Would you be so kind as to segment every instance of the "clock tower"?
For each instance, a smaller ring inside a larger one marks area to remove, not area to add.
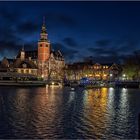
[[[40,36],[40,40],[38,42],[38,61],[42,61],[43,62],[48,60],[50,56],[50,42],[48,40],[48,35],[46,31],[45,23],[43,21],[43,23]]]
[[[45,21],[43,21],[43,24],[41,30],[40,36],[40,40],[38,42],[38,66],[39,72],[38,72],[39,74],[42,78],[47,77],[48,73],[48,63],[50,56],[50,43],[48,39],[48,35],[46,30]]]

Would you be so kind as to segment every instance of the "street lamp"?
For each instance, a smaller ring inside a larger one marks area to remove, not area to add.
[[[113,74],[111,72],[109,75],[109,80],[111,84]]]
[[[126,74],[123,74],[122,76],[122,80],[125,80],[126,78]]]
[[[123,74],[123,78],[124,77],[127,75]]]

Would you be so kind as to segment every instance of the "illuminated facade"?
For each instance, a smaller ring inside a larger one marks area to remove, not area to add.
[[[38,42],[38,72],[39,76],[46,77],[48,76],[49,72],[49,64],[48,64],[50,57],[51,52],[50,47],[50,42],[48,41],[48,37],[47,37],[48,35],[46,31],[45,23],[44,22],[41,30],[40,39]]]
[[[40,38],[38,42],[38,46],[37,50],[29,51],[25,51],[23,47],[22,49],[14,59],[9,59],[5,57],[1,62],[0,67],[0,72],[11,72],[24,75],[27,75],[27,77],[32,77],[32,76],[45,79],[45,80],[49,79],[60,80],[63,78],[63,69],[65,65],[64,58],[60,50],[56,51],[51,50],[50,43],[48,39],[48,35],[46,30],[45,23],[43,23],[41,30]]]
[[[112,80],[117,79],[120,74],[122,70],[120,66],[114,63],[115,64],[102,64],[96,63],[94,64],[90,63],[86,63],[82,62],[84,63],[75,63],[71,65],[67,65],[65,68],[65,75],[66,79],[71,80],[79,80],[84,77],[87,77],[94,80]]]
[[[48,35],[46,29],[45,24],[44,22],[41,30],[40,39],[38,42],[38,61],[37,59],[38,67],[38,76],[39,76],[45,79],[49,79],[60,80],[62,79],[64,75],[63,74],[63,69],[65,65],[64,58],[60,50],[56,51],[51,50],[51,48],[50,43],[48,39]]]

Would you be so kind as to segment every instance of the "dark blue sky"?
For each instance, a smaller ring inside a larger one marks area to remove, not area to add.
[[[114,61],[116,62],[121,59],[137,50],[140,50],[140,2],[87,2],[49,2],[0,2],[0,59],[4,56],[10,57],[14,57],[21,48],[25,43],[25,49],[28,50],[37,49],[37,42],[39,38],[43,17],[44,15],[46,18],[46,22],[48,37],[54,49],[61,49],[67,61],[74,61],[82,59],[88,56],[92,56],[96,62],[109,62]]]

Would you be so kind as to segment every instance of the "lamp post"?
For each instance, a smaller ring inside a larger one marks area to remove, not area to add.
[[[112,79],[113,74],[111,72],[109,76],[110,76],[110,82]]]
[[[122,80],[125,80],[126,78],[126,74],[123,74],[122,76]]]
[[[111,72],[109,75],[109,84],[111,87],[111,83],[113,74]]]

